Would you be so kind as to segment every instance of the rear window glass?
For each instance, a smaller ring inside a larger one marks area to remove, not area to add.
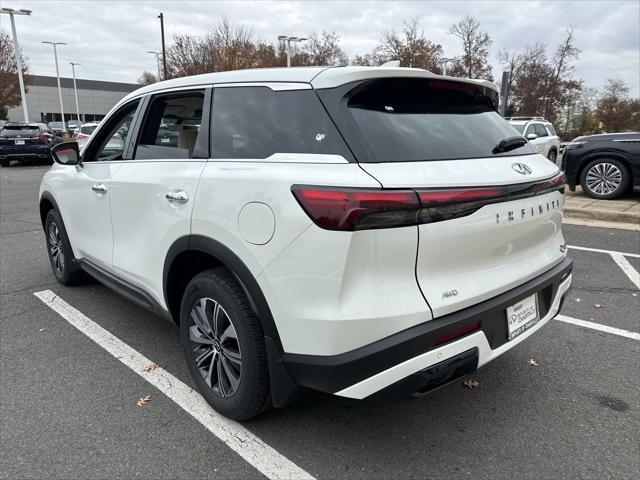
[[[556,136],[557,135],[555,130],[553,126],[550,124],[546,124],[546,127],[549,132],[552,136]]]
[[[525,124],[515,125],[517,124],[512,124],[510,125],[518,131],[518,132],[522,134],[524,131]]]
[[[381,79],[368,82],[356,88],[348,98],[348,112],[369,149],[369,158],[358,160],[379,162],[442,160],[476,158],[509,155],[533,154],[535,150],[528,144],[506,152],[497,152],[496,146],[503,139],[519,135],[518,131],[496,112],[496,93],[487,88],[458,82],[418,79]]]
[[[39,134],[39,127],[31,125],[13,125],[11,126],[5,126],[0,134],[3,135],[28,134]]]
[[[328,154],[344,155],[348,159],[349,151],[313,90],[287,91],[274,91],[267,87],[226,87],[215,89],[214,95],[212,123],[212,146],[214,158],[245,159],[264,159],[275,153]]]

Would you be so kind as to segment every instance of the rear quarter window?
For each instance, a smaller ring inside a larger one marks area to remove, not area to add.
[[[220,87],[214,89],[211,144],[214,158],[237,159],[264,159],[276,153],[319,154],[332,154],[341,155],[348,159],[350,153],[339,133],[313,90],[274,91],[267,87]]]

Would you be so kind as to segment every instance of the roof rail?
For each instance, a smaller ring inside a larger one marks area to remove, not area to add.
[[[547,121],[544,117],[538,116],[515,116],[511,117],[505,117],[506,120],[530,120],[543,121]]]

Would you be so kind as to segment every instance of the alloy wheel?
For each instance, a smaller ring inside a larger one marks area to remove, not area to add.
[[[616,165],[609,163],[599,163],[592,166],[587,173],[586,180],[587,188],[594,193],[601,195],[608,195],[619,189],[622,183],[622,173]]]
[[[52,262],[54,267],[60,274],[64,273],[65,259],[63,248],[63,244],[59,229],[55,222],[51,222],[49,225],[49,246]]]
[[[240,385],[242,369],[242,357],[236,331],[231,319],[223,307],[216,301],[210,298],[201,298],[194,303],[190,315],[189,337],[196,365],[202,377],[210,389],[215,393],[225,398],[233,396]]]

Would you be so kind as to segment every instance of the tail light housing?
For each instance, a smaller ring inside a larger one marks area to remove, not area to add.
[[[566,178],[562,172],[551,178],[534,182],[504,186],[486,187],[472,187],[437,189],[395,190],[308,186],[298,185],[292,186],[292,193],[309,217],[320,227],[328,230],[347,231],[398,227],[438,222],[468,216],[486,205],[535,196],[557,191],[564,193]]]

